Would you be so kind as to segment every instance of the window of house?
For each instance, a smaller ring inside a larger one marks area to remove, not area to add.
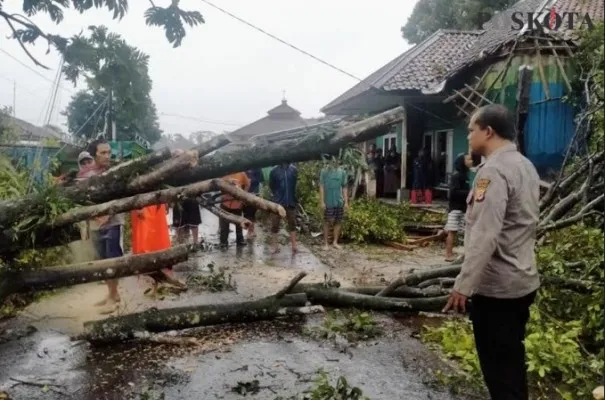
[[[386,152],[397,145],[397,137],[396,133],[390,133],[384,136],[383,137],[383,147],[382,145],[383,150],[383,154],[386,154]]]

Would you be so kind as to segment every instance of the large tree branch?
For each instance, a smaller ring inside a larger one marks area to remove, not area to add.
[[[240,200],[261,210],[268,211],[279,215],[280,217],[285,218],[286,212],[284,208],[280,205],[264,199],[251,193],[245,191],[222,179],[214,180],[216,187],[222,191],[222,192]]]
[[[545,233],[550,231],[562,229],[573,225],[592,215],[602,215],[602,213],[596,213],[591,211],[598,205],[602,204],[605,198],[604,194],[599,195],[599,196],[588,203],[577,212],[574,216],[561,220],[540,226],[538,233],[538,238],[542,237]]]
[[[588,175],[582,185],[578,190],[571,193],[557,203],[546,216],[542,218],[538,226],[540,228],[558,220],[570,211],[577,204],[584,199],[585,193],[590,189],[594,176],[600,174],[602,170],[600,165],[593,169],[590,165],[588,169]]]
[[[48,70],[49,68],[45,65],[38,61],[29,51],[23,42],[19,34],[14,26],[12,22],[16,22],[24,26],[28,29],[35,31],[39,36],[43,37],[48,40],[50,45],[51,41],[49,37],[42,32],[38,27],[33,24],[27,23],[16,18],[14,15],[8,14],[0,10],[0,14],[6,21],[10,28],[13,33],[13,38],[15,38],[19,44],[22,49],[31,60],[38,66]]]
[[[243,229],[248,229],[252,223],[247,219],[241,216],[236,215],[228,212],[218,207],[214,206],[205,206],[205,208],[220,219],[223,219],[237,226],[239,226]]]
[[[96,205],[76,208],[58,216],[52,224],[56,227],[91,219],[99,216],[119,214],[128,211],[143,208],[147,206],[154,205],[165,204],[183,199],[194,198],[202,193],[218,190],[215,181],[206,181],[185,186],[168,189],[134,196],[116,200]]]
[[[4,292],[0,292],[0,302],[8,295],[13,293],[51,289],[97,281],[154,272],[187,260],[190,246],[183,245],[157,252],[125,256],[123,257],[82,263],[65,266],[43,268],[35,270],[12,273],[4,273],[0,278],[0,288],[4,288]],[[4,287],[3,282],[11,282],[8,286]]]

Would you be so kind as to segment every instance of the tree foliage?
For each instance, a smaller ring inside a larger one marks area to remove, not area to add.
[[[106,27],[89,26],[89,36],[82,34],[75,36],[65,50],[65,64],[63,68],[64,77],[75,84],[82,78],[87,84],[88,90],[78,92],[72,99],[65,112],[68,118],[69,131],[81,138],[94,138],[103,125],[98,123],[103,120],[104,112],[107,108],[109,90],[112,91],[112,108],[119,140],[133,140],[137,133],[154,144],[162,134],[158,123],[156,109],[150,95],[152,83],[148,70],[149,57],[138,49],[127,44],[119,35],[108,32]]]
[[[496,12],[501,11],[509,7],[519,0],[419,0],[416,4],[411,15],[406,23],[401,29],[403,38],[412,44],[418,44],[439,29],[448,29],[471,30],[481,29],[483,24],[489,20]]]
[[[21,9],[23,14],[14,9],[14,4],[9,4],[4,0],[0,0],[0,15],[8,26],[12,33],[10,37],[17,40],[25,52],[36,65],[47,68],[44,64],[38,61],[27,49],[27,45],[32,45],[40,38],[46,40],[49,51],[51,46],[63,53],[70,42],[67,38],[57,35],[44,32],[29,18],[45,13],[54,23],[59,24],[64,20],[64,11],[71,7],[82,14],[94,8],[99,9],[103,8],[111,12],[113,19],[122,19],[128,11],[128,0],[23,0]],[[179,8],[180,0],[171,0],[170,5],[166,7],[157,6],[154,1],[150,1],[152,6],[144,14],[147,25],[156,26],[163,28],[167,39],[175,47],[180,46],[186,34],[185,25],[193,27],[205,22],[203,16],[197,11],[187,11]]]

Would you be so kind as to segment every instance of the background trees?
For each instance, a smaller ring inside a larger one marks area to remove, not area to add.
[[[63,69],[64,77],[75,84],[82,79],[88,86],[87,90],[80,91],[73,97],[66,110],[69,131],[79,137],[88,139],[93,138],[103,129],[105,112],[111,104],[112,117],[116,124],[117,140],[133,140],[137,134],[154,144],[161,136],[155,106],[150,95],[152,83],[148,70],[149,57],[138,49],[127,44],[119,35],[108,32],[106,27],[89,26],[87,36],[83,34],[73,37],[64,52],[65,63]]]
[[[470,30],[481,29],[483,24],[489,20],[496,12],[506,9],[519,0],[419,0],[416,4],[411,15],[406,23],[401,29],[403,38],[412,44],[417,44],[439,29],[453,29]]]

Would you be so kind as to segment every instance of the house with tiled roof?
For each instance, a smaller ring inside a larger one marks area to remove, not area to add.
[[[586,15],[593,22],[603,21],[603,0],[521,0],[506,10],[497,14],[478,31],[440,30],[387,64],[322,108],[327,115],[348,115],[380,112],[401,105],[406,109],[406,120],[375,141],[376,146],[385,150],[395,145],[402,156],[401,189],[409,188],[411,183],[411,162],[420,149],[425,149],[432,157],[435,167],[433,181],[435,188],[445,188],[457,154],[467,151],[467,116],[479,106],[495,102],[507,105],[516,114],[521,148],[543,174],[559,166],[574,130],[574,114],[571,106],[563,101],[574,72],[569,61],[575,50],[576,29],[570,30],[567,21],[551,29],[532,30],[527,20],[527,13],[541,13],[543,21],[551,13],[579,12],[581,22]],[[523,71],[525,99],[517,102],[517,92],[520,88],[520,67]],[[523,26],[514,26],[513,13],[524,22]]]
[[[443,106],[444,95],[426,95],[422,91],[439,83],[461,59],[462,55],[474,45],[481,32],[472,31],[439,30],[422,42],[402,54],[375,72],[321,109],[326,115],[337,115],[374,114],[402,105],[406,110],[406,118],[402,123],[392,126],[391,131],[376,139],[375,146],[385,152],[394,146],[401,155],[401,173],[399,186],[403,189],[409,188],[411,183],[411,166],[414,157],[421,148],[427,148],[431,154],[435,165],[435,176],[433,180],[436,187],[446,185],[453,166],[453,155],[467,150],[466,137],[466,128],[458,128],[453,121],[451,106]],[[397,193],[385,193],[392,196]]]

